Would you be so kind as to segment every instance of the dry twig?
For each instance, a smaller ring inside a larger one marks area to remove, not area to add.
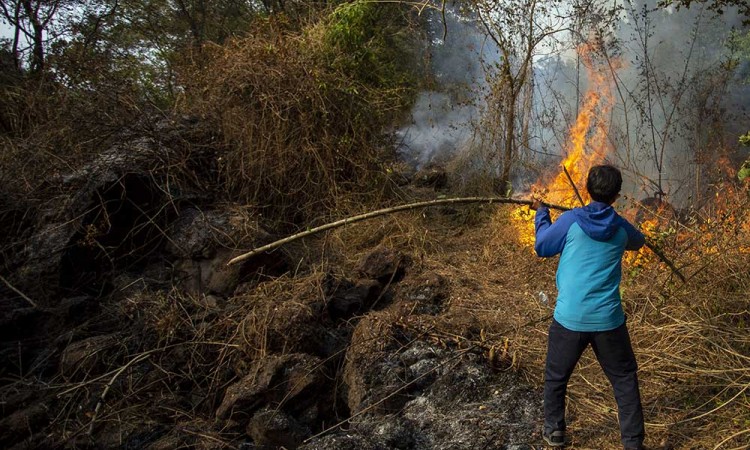
[[[8,286],[11,290],[17,294],[27,302],[34,308],[38,308],[38,305],[32,300],[22,292],[16,288],[7,281],[4,277],[0,275],[0,281],[1,281]]]

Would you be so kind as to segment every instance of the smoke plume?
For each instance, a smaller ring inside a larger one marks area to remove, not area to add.
[[[612,29],[597,31],[610,35],[603,48],[606,57],[594,58],[602,66],[589,69],[607,72],[614,94],[610,117],[599,117],[609,122],[608,160],[623,168],[629,192],[633,197],[664,196],[682,204],[694,197],[705,182],[701,167],[718,153],[732,153],[737,161],[746,156],[737,146],[737,136],[747,131],[750,88],[743,82],[747,77],[748,63],[731,66],[727,41],[733,29],[742,30],[742,18],[728,8],[718,17],[698,3],[692,8],[657,8],[655,0],[633,0],[623,5]],[[491,70],[500,53],[476,21],[450,11],[446,15],[447,36],[443,39],[443,24],[438,14],[429,18],[426,37],[433,88],[420,93],[413,107],[410,123],[397,131],[402,157],[417,167],[451,158],[473,145],[474,129],[486,104]],[[568,135],[586,91],[594,87],[575,51],[571,34],[558,47],[540,46],[534,65],[534,91],[529,148],[521,149],[525,160],[541,167],[558,165],[567,147]],[[597,30],[590,28],[584,38],[593,40]],[[600,4],[605,7],[615,5],[608,1]],[[522,185],[524,180],[515,179],[514,184]]]

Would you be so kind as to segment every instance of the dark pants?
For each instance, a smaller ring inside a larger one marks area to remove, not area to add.
[[[625,447],[641,448],[644,437],[644,423],[637,376],[637,366],[628,331],[625,324],[613,330],[601,332],[577,332],[569,330],[553,320],[549,330],[548,347],[545,372],[544,411],[545,416],[544,427],[546,434],[559,429],[564,431],[566,427],[565,416],[565,401],[567,384],[576,364],[586,347],[590,344],[604,372],[612,385],[618,409],[622,442]]]

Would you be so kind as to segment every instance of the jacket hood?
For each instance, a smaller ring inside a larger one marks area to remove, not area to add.
[[[581,208],[575,208],[573,212],[576,222],[587,235],[593,239],[599,241],[605,241],[610,239],[617,231],[620,226],[620,219],[612,206],[605,203],[597,202],[592,202]]]

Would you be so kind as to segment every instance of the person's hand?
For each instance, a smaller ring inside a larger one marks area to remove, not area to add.
[[[529,207],[531,211],[532,210],[536,211],[539,207],[544,206],[544,198],[548,192],[546,189],[542,189],[534,187],[532,191],[530,196],[532,203]]]
[[[531,198],[532,204],[528,207],[532,210],[536,211],[539,207],[544,206],[544,196],[547,192],[544,190],[538,190],[534,189],[531,194]]]

